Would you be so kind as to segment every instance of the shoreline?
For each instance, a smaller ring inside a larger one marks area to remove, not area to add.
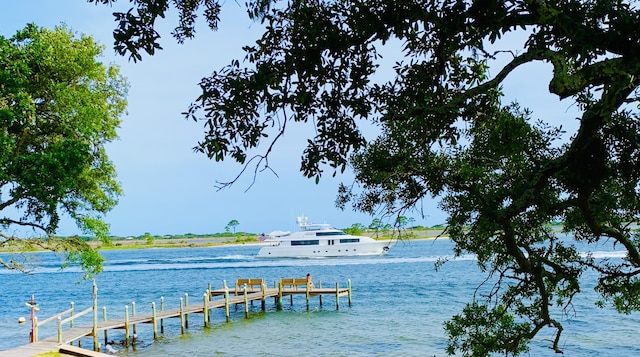
[[[208,247],[212,248],[240,246],[258,246],[267,245],[269,242],[260,241],[256,239],[240,241],[233,240],[228,238],[202,237],[196,238],[175,238],[157,239],[151,244],[147,244],[138,240],[121,240],[113,241],[113,246],[103,246],[96,242],[90,242],[93,248],[100,250],[143,249],[152,249],[157,248],[161,249],[170,248],[204,248]],[[448,239],[448,236],[441,236],[443,230],[424,230],[408,237],[404,236],[401,240],[412,241],[412,240],[443,239]],[[397,236],[386,236],[373,239],[380,240],[398,240]],[[363,234],[363,236],[373,237],[373,234]]]
[[[212,237],[174,238],[162,238],[154,239],[153,243],[148,243],[139,239],[122,239],[112,240],[112,245],[105,245],[101,242],[95,241],[89,241],[88,244],[94,249],[101,251],[123,250],[134,249],[160,249],[183,248],[212,248],[242,246],[259,246],[269,244],[255,238],[246,236],[238,237]],[[441,236],[444,230],[438,229],[425,229],[427,230],[413,231],[405,235],[399,240],[409,241],[416,240],[435,239],[439,238],[448,239],[447,235]],[[393,236],[386,234],[381,235],[377,238],[375,238],[375,233],[366,232],[360,235],[371,237],[378,240],[398,240],[397,235]],[[8,249],[0,249],[0,253],[4,254],[46,252],[46,249],[40,249],[25,251],[19,251]]]

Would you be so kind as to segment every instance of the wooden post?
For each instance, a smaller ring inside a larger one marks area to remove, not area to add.
[[[224,282],[223,280],[224,294],[225,308],[226,322],[229,322],[230,320],[229,298],[229,293],[227,285],[225,280]]]
[[[74,315],[74,302],[70,302],[70,317],[73,317]],[[73,328],[73,323],[74,319],[71,319],[69,323],[69,327],[72,328]]]
[[[130,336],[129,329],[129,308],[127,304],[125,307],[125,331],[125,346],[129,347],[129,334]]]
[[[153,302],[151,303],[152,315],[152,321],[153,337],[155,341],[157,338],[157,321],[156,306],[155,302]]]
[[[104,339],[105,347],[108,343],[108,329],[105,328],[104,331]],[[107,311],[106,306],[103,306],[103,321],[107,321]]]
[[[184,334],[185,332],[185,318],[184,313],[183,298],[180,298],[180,310],[179,308],[181,327],[181,334]]]
[[[274,304],[276,304],[277,306],[278,302],[278,297],[277,294],[274,298]],[[277,289],[278,288],[278,284],[277,281],[274,281],[274,289]]]
[[[265,298],[266,290],[266,284],[263,282],[261,285],[262,298],[261,301],[261,310],[264,311],[266,310],[266,296]]]
[[[34,324],[34,328],[32,330],[32,339],[34,339],[33,343],[34,342],[36,342],[38,338],[38,321],[37,316],[34,316],[33,319]]]
[[[57,337],[58,344],[62,344],[62,325],[61,318],[62,317],[58,316],[57,321],[57,329],[58,339]]]
[[[36,303],[34,295],[32,293],[30,301],[25,304],[29,307],[30,307],[31,311],[30,310],[31,316],[30,315],[32,327],[30,335],[30,343],[33,343],[37,341],[37,331],[38,327],[37,318],[35,313],[37,309],[37,303]]]
[[[93,290],[92,294],[93,300],[93,325],[92,329],[93,341],[93,348],[95,352],[100,350],[98,339],[98,331],[97,327],[98,321],[98,303],[97,299],[98,295],[97,294],[98,290],[97,285],[95,279],[93,279]]]
[[[164,297],[161,297],[160,300],[160,311],[164,311]],[[164,332],[163,319],[160,319],[160,331],[163,335]]]
[[[134,344],[135,345],[137,337],[137,332],[136,325],[134,322],[132,325],[132,344]],[[131,316],[134,317],[136,316],[136,305],[135,301],[132,301],[132,305]]]
[[[188,328],[189,323],[188,322],[188,315],[186,312],[184,318],[185,324],[185,328]],[[184,304],[185,309],[188,305],[188,293],[185,293]]]
[[[352,296],[351,279],[348,279],[348,304],[350,308],[351,306]]]
[[[336,310],[339,310],[339,286],[337,282],[336,281],[335,288],[336,306]]]
[[[323,305],[322,296],[324,295],[320,294],[319,295],[319,305],[321,306]],[[319,279],[318,284],[318,288],[321,289],[322,289],[322,283]]]
[[[309,306],[310,292],[310,285],[308,282],[305,286],[306,287],[305,291],[306,305],[307,312],[309,310]]]
[[[244,300],[245,318],[249,319],[249,310],[247,292],[247,287],[245,284],[244,289]]]
[[[283,285],[279,283],[278,288],[277,306],[277,310],[282,310],[282,305],[283,305],[282,301],[283,295]]]
[[[208,289],[203,296],[203,310],[204,322],[204,326],[207,327],[209,326],[209,317],[208,319],[209,311],[208,306],[209,294],[210,294]]]
[[[208,287],[207,291],[208,297],[207,296],[209,302],[211,300],[211,296],[212,288],[211,283],[208,283]],[[207,313],[207,323],[210,323],[210,315],[211,314]]]

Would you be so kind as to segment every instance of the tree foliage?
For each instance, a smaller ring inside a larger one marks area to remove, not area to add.
[[[103,48],[87,36],[78,37],[64,26],[51,30],[28,25],[10,38],[0,38],[0,247],[11,250],[22,251],[35,247],[49,249],[66,255],[66,264],[79,263],[88,275],[101,271],[102,257],[80,238],[60,239],[54,236],[63,215],[71,217],[85,233],[93,234],[102,239],[108,239],[108,227],[102,220],[102,215],[114,207],[121,190],[116,180],[116,173],[104,150],[104,145],[116,138],[116,130],[120,122],[119,117],[125,110],[127,85],[114,66],[106,66],[98,61]],[[18,260],[0,261],[1,265],[13,269],[24,268]]]
[[[234,219],[232,219],[227,225],[227,227],[231,227],[233,230],[234,235],[236,231],[236,227],[240,224],[238,220]]]
[[[448,215],[447,228],[457,254],[475,253],[479,266],[497,281],[486,295],[479,295],[445,326],[450,336],[448,353],[483,355],[495,352],[517,355],[546,327],[557,331],[552,347],[558,351],[564,313],[581,289],[581,277],[587,270],[597,273],[598,305],[610,303],[621,312],[637,311],[640,306],[640,240],[632,224],[639,219],[640,146],[637,90],[640,83],[640,15],[635,2],[615,0],[510,1],[414,0],[268,1],[248,2],[248,15],[262,19],[266,31],[255,44],[245,46],[245,61],[235,61],[201,81],[202,93],[187,110],[186,117],[205,122],[205,137],[196,148],[216,160],[231,158],[243,164],[268,164],[268,153],[288,126],[298,123],[313,125],[316,131],[303,154],[301,170],[305,176],[319,178],[328,165],[334,174],[352,164],[357,176],[356,184],[341,186],[339,204],[343,207],[350,201],[358,211],[400,213],[420,206],[421,201],[437,196]],[[579,111],[577,132],[566,135],[560,125],[545,118],[535,119],[531,110],[503,100],[502,83],[517,70],[535,62],[543,62],[554,70],[548,82],[549,93],[574,104]],[[607,242],[626,250],[625,259],[596,259],[588,252]],[[381,76],[380,51],[393,51],[399,42],[398,59],[390,79]],[[375,125],[381,134],[368,142],[361,131],[363,124]],[[564,239],[547,227],[550,221],[564,221]],[[205,4],[208,8],[217,1],[172,1],[176,6]],[[265,156],[248,157],[248,151],[261,144]],[[504,39],[513,33],[526,38],[519,44]],[[151,17],[150,8],[139,5],[136,10]],[[131,43],[116,37],[117,45]],[[577,245],[587,248],[587,255],[577,249]]]
[[[355,223],[350,226],[351,227],[345,228],[344,227],[343,231],[348,234],[358,236],[358,235],[362,235],[366,227],[363,225],[359,223]]]

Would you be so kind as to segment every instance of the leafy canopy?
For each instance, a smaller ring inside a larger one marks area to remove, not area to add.
[[[66,265],[78,262],[89,276],[102,270],[102,257],[80,238],[61,239],[54,237],[62,215],[69,215],[85,233],[92,234],[104,240],[108,240],[108,227],[100,218],[115,205],[121,190],[117,182],[115,169],[105,153],[104,145],[117,137],[116,130],[126,106],[127,83],[115,66],[106,66],[97,60],[104,49],[88,36],[78,37],[64,26],[49,30],[30,24],[10,38],[0,38],[0,247],[13,251],[23,251],[38,247],[66,254]],[[25,269],[20,260],[0,260],[0,264],[11,269]]]
[[[527,343],[545,329],[556,330],[552,347],[558,351],[563,318],[575,295],[581,291],[581,277],[588,269],[598,275],[596,290],[600,295],[599,305],[610,303],[623,314],[640,308],[640,240],[632,224],[639,219],[640,146],[637,90],[640,83],[640,14],[634,1],[606,0],[514,0],[510,1],[416,0],[321,0],[280,2],[260,0],[247,3],[249,17],[261,19],[266,31],[256,43],[245,47],[246,56],[201,80],[202,93],[186,111],[186,117],[205,122],[206,133],[196,149],[219,161],[230,157],[243,164],[252,164],[247,152],[261,144],[265,155],[257,157],[259,164],[268,165],[268,153],[290,124],[305,123],[316,129],[302,157],[301,172],[318,180],[328,165],[334,174],[352,164],[358,179],[354,184],[341,186],[338,204],[342,207],[351,202],[355,208],[367,212],[401,213],[415,208],[424,200],[435,196],[449,215],[447,226],[457,254],[474,253],[494,285],[473,297],[469,305],[445,325],[449,338],[448,352],[466,355],[519,354],[527,351]],[[531,111],[515,103],[504,103],[502,84],[515,70],[534,62],[543,62],[554,69],[548,84],[549,93],[574,104],[579,111],[577,132],[568,135],[548,118],[535,119]],[[152,54],[159,36],[153,29],[154,21],[172,6],[180,10],[180,23],[175,34],[179,41],[193,34],[192,21],[202,5],[208,22],[218,1],[173,1],[134,1],[136,7],[126,15],[116,14],[120,25],[114,34],[117,48],[140,60],[140,48]],[[625,259],[596,259],[588,252],[607,242],[626,250]],[[380,53],[395,51],[399,59],[389,80],[382,77]],[[380,134],[373,140],[364,140],[363,125],[375,125]],[[548,229],[547,222],[564,221],[563,237]],[[522,44],[504,40],[504,35],[514,33],[526,38]],[[587,248],[587,254],[577,250],[577,244]]]

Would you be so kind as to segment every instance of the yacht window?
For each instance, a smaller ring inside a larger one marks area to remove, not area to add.
[[[346,235],[346,233],[341,231],[333,231],[329,232],[316,232],[316,236],[331,236],[342,235]]]
[[[319,240],[293,240],[295,241],[291,241],[291,245],[294,246],[298,246],[315,245],[319,245]]]
[[[340,243],[357,243],[361,240],[357,238],[350,238],[348,239],[340,239]]]

